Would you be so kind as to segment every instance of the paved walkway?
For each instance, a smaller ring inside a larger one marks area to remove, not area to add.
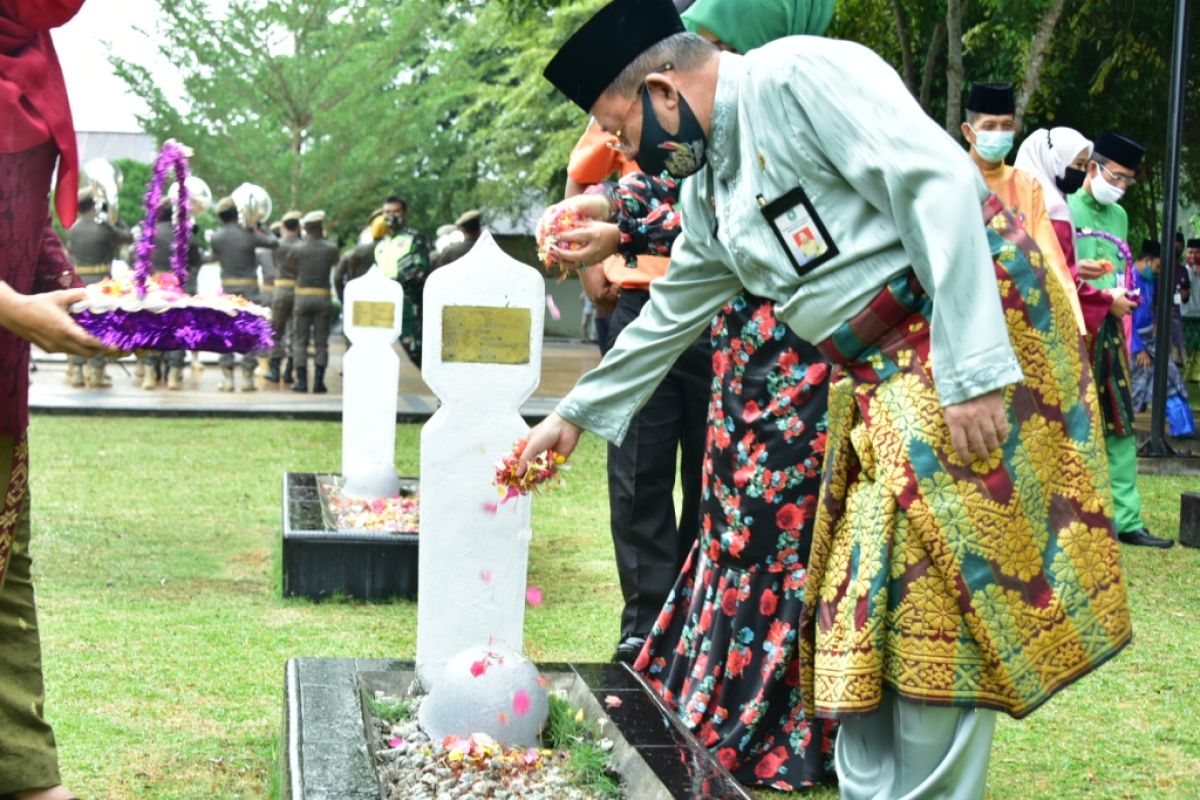
[[[267,417],[340,420],[342,404],[341,364],[346,342],[338,336],[331,341],[330,363],[326,378],[328,395],[301,394],[291,391],[290,387],[264,383],[260,369],[256,378],[257,392],[222,393],[216,390],[222,376],[214,355],[205,353],[202,370],[185,367],[182,391],[168,391],[162,383],[154,390],[143,390],[133,376],[135,362],[132,357],[107,368],[114,385],[109,389],[77,389],[65,383],[65,357],[34,352],[36,371],[31,375],[30,406],[34,413],[176,416]],[[599,363],[599,352],[594,344],[548,340],[544,346],[542,379],[539,388],[521,410],[528,419],[544,417],[584,372]],[[420,372],[402,352],[398,412],[400,421],[424,421],[437,409],[437,399],[421,379]],[[236,379],[240,388],[242,376],[239,369]]]

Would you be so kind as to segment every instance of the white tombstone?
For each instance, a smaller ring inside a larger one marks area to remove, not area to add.
[[[416,674],[424,688],[431,689],[447,660],[469,647],[496,643],[522,651],[528,545],[531,535],[529,497],[517,498],[501,505],[493,484],[495,462],[529,431],[518,410],[540,381],[545,305],[544,282],[539,272],[507,256],[486,231],[466,256],[433,272],[424,286],[423,377],[442,404],[423,429],[421,439],[421,503]]]
[[[376,499],[395,495],[400,488],[395,468],[395,438],[400,363],[393,346],[401,331],[403,290],[398,282],[385,277],[374,265],[366,274],[347,283],[344,296],[344,331],[351,344],[343,360],[343,407],[342,472],[345,482],[343,491],[349,498]]]

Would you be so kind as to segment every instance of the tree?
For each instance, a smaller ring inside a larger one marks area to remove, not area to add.
[[[196,149],[193,170],[208,181],[218,194],[227,194],[244,180],[263,185],[278,207],[329,207],[331,227],[353,225],[394,186],[393,155],[421,136],[404,124],[399,101],[411,76],[406,64],[420,61],[434,45],[426,35],[439,11],[433,3],[394,3],[383,0],[232,0],[223,16],[212,16],[207,0],[160,0],[161,11],[172,23],[159,31],[163,54],[184,73],[184,98],[178,105],[167,98],[150,70],[130,59],[113,57],[117,72],[149,105],[149,113],[139,121],[160,139],[176,137]]]

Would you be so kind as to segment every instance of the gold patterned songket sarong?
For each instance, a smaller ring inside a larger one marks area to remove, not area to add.
[[[1102,429],[1086,354],[1061,284],[1046,278],[1040,255],[1011,216],[990,203],[985,209],[999,290],[1013,347],[1026,379],[1004,391],[1011,433],[991,461],[967,465],[955,455],[929,368],[929,321],[932,304],[910,273],[893,281],[866,309],[818,346],[848,374],[830,392],[827,454],[813,544],[801,641],[802,677],[808,713],[829,717],[870,713],[878,707],[885,686],[912,702],[996,709],[1020,718],[1121,650],[1133,635],[1112,519],[1112,504]]]

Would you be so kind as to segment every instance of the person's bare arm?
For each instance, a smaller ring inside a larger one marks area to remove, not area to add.
[[[86,295],[83,289],[69,289],[29,295],[19,293],[6,283],[0,280],[0,325],[49,353],[61,352],[86,357],[93,357],[109,352],[100,342],[90,335],[72,319],[66,310],[70,305],[83,299]]]

